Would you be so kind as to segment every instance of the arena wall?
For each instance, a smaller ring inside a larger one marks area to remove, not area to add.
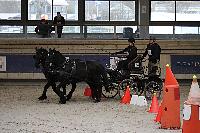
[[[128,44],[127,40],[79,40],[57,39],[53,38],[49,39],[33,38],[28,39],[24,38],[25,39],[12,38],[6,39],[8,38],[0,38],[0,79],[45,79],[44,75],[38,70],[34,69],[34,64],[32,56],[35,52],[35,48],[38,47],[50,48],[54,48],[62,53],[66,56],[70,56],[89,57],[89,58],[93,57],[101,59],[101,61],[108,62],[110,57],[109,53],[113,53],[126,47]],[[197,77],[200,72],[200,55],[199,57],[200,49],[199,40],[157,40],[158,44],[162,47],[161,59],[162,79],[165,75],[165,65],[170,64],[175,75],[177,79],[191,79],[193,74],[197,74]],[[138,49],[139,54],[143,53],[149,40],[136,40],[135,44]],[[6,60],[3,59],[6,58]]]

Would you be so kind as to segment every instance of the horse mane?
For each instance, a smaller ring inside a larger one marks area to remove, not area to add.
[[[66,61],[65,55],[64,57],[59,51],[58,51],[54,49],[52,50],[52,49],[49,50],[49,54],[54,54],[54,59],[55,57],[54,62],[56,65],[57,66],[62,66]]]
[[[35,48],[36,52],[43,52],[48,53],[48,49],[47,51],[46,49],[42,47],[38,48],[37,47]]]

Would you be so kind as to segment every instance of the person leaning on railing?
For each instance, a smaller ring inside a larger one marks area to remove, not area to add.
[[[61,38],[62,33],[63,25],[65,25],[65,20],[63,16],[61,16],[60,12],[57,12],[57,16],[54,17],[53,26],[54,24],[55,30],[56,31],[57,31],[58,38]]]
[[[52,29],[48,22],[44,19],[41,19],[40,24],[36,26],[38,27],[35,28],[35,32],[42,38],[46,38],[50,37],[51,29]]]

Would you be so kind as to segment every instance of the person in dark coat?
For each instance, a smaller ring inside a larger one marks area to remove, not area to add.
[[[64,24],[65,26],[65,20],[63,16],[61,16],[60,12],[57,12],[57,16],[54,17],[53,26],[54,24],[55,30],[57,26],[57,32],[58,38],[62,38],[61,37],[63,26]]]
[[[46,38],[50,37],[51,29],[51,27],[45,19],[41,19],[40,24],[35,28],[35,32],[39,35],[40,35],[41,38]]]
[[[148,54],[148,61],[149,59],[148,68],[148,72],[149,74],[156,73],[157,70],[160,64],[160,57],[161,49],[157,42],[156,43],[156,38],[154,37],[150,37],[149,41],[149,45],[148,43],[145,51],[143,55],[143,58],[147,56]]]
[[[137,57],[137,47],[133,44],[135,43],[135,39],[133,38],[129,38],[128,40],[129,44],[126,48],[121,51],[119,51],[113,54],[120,54],[127,53],[126,60],[119,61],[118,63],[117,70],[128,70],[128,65],[131,61]]]

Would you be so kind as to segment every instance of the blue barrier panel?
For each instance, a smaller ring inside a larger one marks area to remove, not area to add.
[[[40,72],[40,70],[35,68],[34,63],[33,55],[6,55],[6,72],[14,73],[18,73],[20,72],[25,73]]]
[[[26,73],[41,72],[41,69],[36,69],[34,65],[34,62],[33,55],[3,55],[6,56],[6,72],[11,73]],[[105,66],[110,63],[110,59],[109,56],[105,55],[65,55],[65,56],[70,58],[71,59],[80,59],[84,61],[87,60],[91,60],[99,62],[104,66]]]
[[[171,55],[171,67],[174,74],[200,74],[200,55]]]

